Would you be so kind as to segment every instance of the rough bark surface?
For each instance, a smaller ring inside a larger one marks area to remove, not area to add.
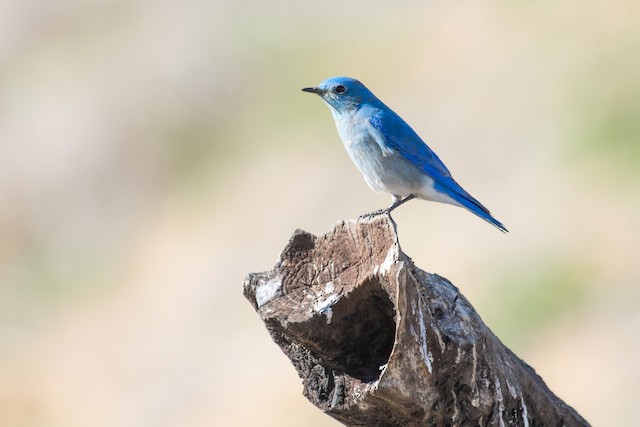
[[[447,279],[418,269],[400,249],[394,223],[385,215],[369,219],[337,223],[331,231],[319,237],[300,230],[295,231],[272,272],[248,274],[244,284],[244,294],[253,305],[274,340],[291,360],[303,381],[304,395],[321,410],[348,426],[589,426],[583,418],[550,391],[533,369],[515,355],[488,329],[470,304]]]

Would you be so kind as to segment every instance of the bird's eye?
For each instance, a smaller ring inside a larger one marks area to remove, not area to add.
[[[339,85],[335,87],[335,92],[339,94],[341,94],[345,92],[346,90],[345,86],[341,85]]]

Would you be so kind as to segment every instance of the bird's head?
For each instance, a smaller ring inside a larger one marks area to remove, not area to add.
[[[355,79],[347,77],[334,77],[323,81],[318,85],[314,87],[303,88],[302,91],[318,94],[332,109],[339,113],[356,110],[363,104],[377,101],[376,97],[360,82]]]

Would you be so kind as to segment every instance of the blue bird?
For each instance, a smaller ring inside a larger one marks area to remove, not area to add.
[[[450,172],[438,157],[422,140],[408,124],[374,95],[360,81],[347,77],[336,77],[325,80],[315,87],[302,88],[303,91],[318,94],[329,107],[333,115],[339,135],[350,157],[362,174],[369,187],[376,192],[391,194],[394,203],[388,208],[371,213],[370,215],[387,214],[402,204],[415,198],[445,203],[465,208],[504,232],[508,231],[503,224],[491,216],[490,211],[460,186],[452,177]]]

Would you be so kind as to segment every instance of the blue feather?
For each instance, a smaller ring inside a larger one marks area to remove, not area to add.
[[[474,214],[493,225],[501,231],[507,233],[508,231],[504,225],[493,217],[487,209],[460,187],[458,186],[463,193],[459,193],[454,191],[447,191],[448,189],[440,184],[435,180],[434,188],[439,191],[443,192]]]
[[[406,122],[393,111],[386,108],[369,117],[369,122],[373,128],[377,130],[383,139],[386,146],[420,169],[434,180],[434,189],[450,197],[468,210],[504,232],[508,232],[504,225],[490,215],[489,210],[460,186],[451,176],[450,172],[439,158]]]

